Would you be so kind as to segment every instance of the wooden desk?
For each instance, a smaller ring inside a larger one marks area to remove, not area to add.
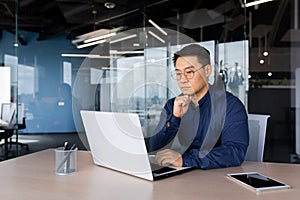
[[[246,162],[242,166],[223,169],[209,170],[195,170],[184,174],[154,182],[151,182],[131,176],[93,165],[90,153],[85,151],[78,151],[78,166],[76,174],[64,176],[55,174],[55,155],[53,149],[47,150],[9,160],[0,162],[0,186],[1,190],[0,197],[2,199],[18,200],[22,199],[57,200],[57,199],[70,200],[81,199],[79,200],[100,199],[110,200],[113,199],[128,199],[132,200],[137,199],[145,200],[150,199],[160,200],[171,199],[186,199],[225,200],[240,199],[244,200],[263,199],[298,200],[300,196],[300,165],[293,164],[265,163]],[[245,172],[247,171],[256,171],[290,184],[294,188],[290,189],[264,192],[258,195],[254,192],[228,179],[225,174],[230,173]]]

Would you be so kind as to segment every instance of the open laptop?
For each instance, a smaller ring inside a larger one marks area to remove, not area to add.
[[[101,112],[97,111],[88,111],[82,110],[80,111],[94,163],[98,165],[135,176],[152,181],[179,174],[192,169],[193,168],[183,167],[179,168],[175,167],[163,167],[155,164],[155,155],[148,155],[142,131],[142,128],[139,119],[138,114],[128,113]]]

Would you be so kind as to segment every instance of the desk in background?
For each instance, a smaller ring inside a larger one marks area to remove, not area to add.
[[[14,130],[7,125],[1,125],[0,128],[0,142],[3,138],[4,142],[4,143],[0,145],[0,147],[4,146],[3,159],[3,160],[8,159],[8,139],[12,137],[13,135]]]
[[[14,132],[21,130],[26,128],[25,118],[24,117],[21,124],[7,125],[0,125],[0,142],[3,138],[4,142],[4,144],[0,144],[0,149],[3,145],[4,147],[4,151],[3,160],[10,159],[8,158],[18,156],[18,150],[17,145],[19,145],[23,148],[25,147],[28,152],[29,148],[28,144],[24,144],[19,142],[20,141],[12,141],[12,137],[14,134]],[[9,156],[9,150],[8,145],[11,149],[12,144],[16,145],[16,150],[15,155],[13,155]]]
[[[0,163],[0,177],[1,199],[19,200],[20,199],[56,200],[61,199],[66,200],[110,199],[141,199],[145,200],[152,199],[159,200],[172,199],[177,200],[187,199],[224,200],[241,199],[245,200],[262,199],[274,200],[279,199],[298,200],[300,196],[300,165],[296,164],[266,163],[246,162],[241,166],[222,169],[208,170],[196,170],[155,182],[151,182],[128,175],[94,165],[90,153],[86,151],[78,151],[77,170],[75,174],[64,176],[55,174],[55,156],[53,148],[32,154],[1,162]],[[264,192],[258,195],[254,192],[240,185],[226,177],[227,173],[247,172],[245,171],[256,171],[291,185],[292,189],[281,190]]]

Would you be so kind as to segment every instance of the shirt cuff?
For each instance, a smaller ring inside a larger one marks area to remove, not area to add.
[[[188,154],[184,153],[182,156],[182,167],[191,167],[192,165],[190,157]]]
[[[173,126],[174,128],[174,126],[178,128],[180,124],[181,120],[182,119],[175,116],[172,114],[171,114],[168,119],[167,122],[168,124],[169,122],[169,126]]]

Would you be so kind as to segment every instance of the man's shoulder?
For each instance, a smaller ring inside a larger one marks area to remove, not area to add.
[[[214,98],[220,101],[224,101],[226,96],[226,102],[227,106],[230,105],[237,105],[244,106],[244,105],[240,99],[232,93],[228,91],[224,90],[214,90]]]
[[[246,113],[246,112],[245,108],[246,109],[244,104],[238,97],[233,94],[229,92],[226,92],[227,100],[227,111],[233,111],[233,112],[235,111],[241,113],[241,111],[243,111],[242,113]]]
[[[239,100],[238,97],[237,97],[232,93],[228,91],[226,91],[226,95],[228,99]]]
[[[226,97],[228,102],[235,102],[242,103],[240,99],[236,96],[230,92],[228,91],[226,91]]]

